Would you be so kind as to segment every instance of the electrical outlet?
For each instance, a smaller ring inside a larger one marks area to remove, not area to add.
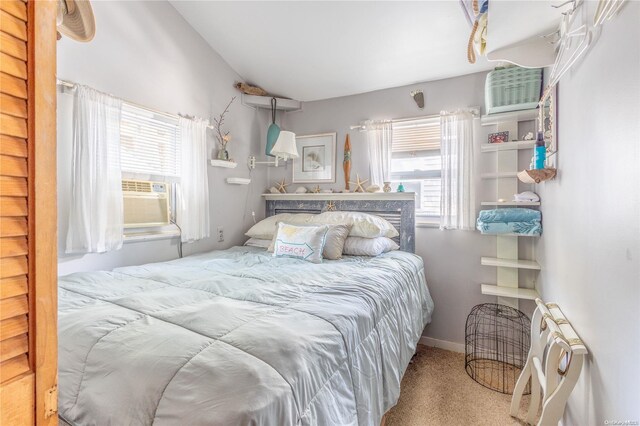
[[[218,242],[223,242],[224,240],[224,229],[222,226],[219,226],[218,228],[217,226]]]

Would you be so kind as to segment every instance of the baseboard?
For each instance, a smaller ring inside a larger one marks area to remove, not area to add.
[[[464,344],[458,343],[442,340],[432,338],[424,336],[422,336],[418,343],[426,346],[435,347],[455,352],[463,353],[465,352],[465,348]]]

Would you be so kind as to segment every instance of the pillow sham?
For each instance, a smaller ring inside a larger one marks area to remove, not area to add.
[[[266,218],[253,225],[245,234],[247,236],[252,238],[265,239],[271,240],[275,234],[277,222],[284,222],[292,224],[306,224],[311,218],[315,216],[314,214],[302,213],[297,214],[287,213],[280,214],[277,214]]]
[[[289,257],[304,260],[315,263],[322,263],[322,253],[324,248],[329,227],[327,225],[315,226],[298,226],[285,223],[279,222],[277,226],[277,231],[274,246],[274,257]]]
[[[343,250],[343,254],[347,255],[362,256],[376,256],[394,250],[398,250],[399,246],[394,241],[387,237],[368,238],[356,237],[348,237],[345,242]]]
[[[344,244],[348,236],[351,229],[351,225],[327,225],[329,228],[326,237],[325,245],[322,252],[323,258],[334,260],[340,259],[342,256]],[[268,248],[268,252],[274,252],[276,236],[275,234]]]
[[[270,239],[249,238],[243,245],[248,246],[262,248],[268,249],[270,247],[271,241]]]
[[[350,224],[352,226],[349,237],[362,237],[367,238],[384,237],[393,238],[399,235],[395,227],[384,218],[370,214],[361,212],[337,211],[328,211],[318,215],[314,215],[309,219],[308,223],[313,224],[325,224],[329,225],[334,224]]]

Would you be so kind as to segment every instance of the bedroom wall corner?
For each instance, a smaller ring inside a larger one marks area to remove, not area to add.
[[[369,161],[365,135],[357,130],[350,130],[350,126],[367,119],[394,119],[439,114],[441,110],[453,110],[464,107],[483,107],[486,71],[458,77],[409,85],[356,95],[304,103],[303,110],[286,114],[283,124],[298,135],[337,132],[336,184],[320,185],[321,188],[344,189],[342,164],[345,135],[350,134],[352,150],[351,180],[355,180],[356,172],[364,179],[369,178]],[[427,282],[435,305],[431,324],[425,329],[423,342],[442,342],[452,348],[459,348],[464,342],[465,320],[474,305],[482,303],[495,303],[496,297],[485,296],[480,293],[480,283],[490,283],[496,280],[495,268],[480,265],[480,257],[485,256],[495,256],[496,238],[469,231],[442,231],[435,227],[417,227],[416,232],[416,252],[425,262]],[[495,168],[495,156],[481,154],[479,144],[486,143],[491,127],[478,127],[474,156],[476,164],[476,189],[477,210],[481,209],[479,201],[495,199],[495,182],[481,181],[480,174]],[[291,183],[292,173],[290,164],[287,168],[270,168],[268,178],[269,184],[284,178]],[[424,110],[418,109],[409,92],[418,88],[423,89],[426,101]],[[527,315],[533,311],[533,302],[523,301],[519,306]],[[530,157],[522,156],[521,161],[522,169],[529,161]],[[288,189],[293,192],[300,184],[291,184]],[[531,251],[531,247],[521,249]]]
[[[97,26],[96,36],[91,43],[79,43],[64,37],[58,44],[58,78],[80,83],[148,107],[172,113],[183,113],[211,119],[220,114],[233,95],[237,97],[226,118],[227,128],[234,138],[230,144],[230,154],[239,163],[237,169],[208,168],[211,217],[211,238],[183,246],[186,254],[243,244],[243,233],[253,223],[251,213],[255,211],[257,219],[264,217],[264,203],[260,197],[267,174],[265,169],[256,169],[251,174],[252,184],[246,186],[225,184],[225,177],[250,177],[245,158],[260,149],[259,136],[262,123],[259,112],[242,104],[238,91],[231,86],[241,78],[201,37],[168,2],[127,1],[123,2],[92,2]],[[177,238],[145,242],[126,243],[121,250],[103,254],[69,255],[64,254],[71,186],[72,95],[58,93],[58,159],[59,275],[80,271],[110,269],[121,266],[169,260],[177,257]],[[218,148],[211,132],[208,139],[208,150],[213,158]],[[215,235],[217,226],[224,226],[226,240],[219,244]]]
[[[558,178],[537,186],[542,202],[545,231],[536,248],[537,256],[542,268],[539,280],[539,290],[545,302],[557,302],[587,346],[589,353],[579,381],[569,400],[563,421],[565,425],[632,424],[640,422],[640,366],[637,361],[640,350],[639,316],[640,292],[640,151],[640,31],[640,2],[627,2],[618,16],[605,24],[599,38],[584,58],[560,82],[558,88]],[[586,2],[588,8],[594,9],[597,2]]]

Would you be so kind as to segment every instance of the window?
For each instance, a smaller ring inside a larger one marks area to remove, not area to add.
[[[179,178],[180,174],[180,161],[181,157],[180,134],[177,119],[124,103],[122,107],[121,125],[121,168],[124,173],[151,175],[157,177]]]
[[[440,215],[441,171],[440,142],[440,117],[393,122],[391,178],[395,189],[398,184],[402,183],[406,191],[416,192],[416,214],[418,222],[436,222]]]
[[[176,185],[180,178],[181,166],[181,142],[178,121],[175,117],[156,113],[124,102],[122,106],[120,129],[120,135],[121,167],[123,179],[135,179],[168,182],[169,207],[171,220],[175,219],[176,191]],[[151,228],[156,226],[144,226],[127,232],[135,235],[140,229]],[[126,211],[127,200],[125,200],[125,209]]]

